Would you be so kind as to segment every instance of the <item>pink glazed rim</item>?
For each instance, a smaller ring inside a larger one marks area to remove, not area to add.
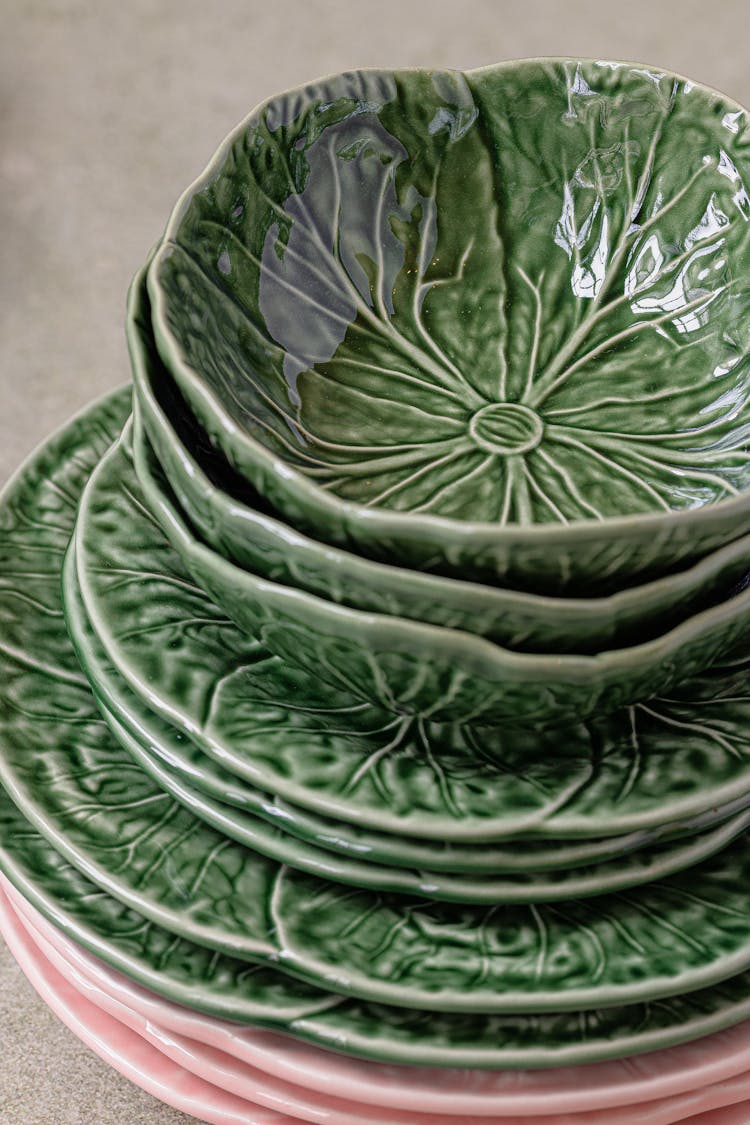
[[[120,995],[129,1006],[136,1004],[164,1028],[220,1049],[265,1072],[297,1085],[343,1099],[405,1111],[496,1117],[498,1096],[518,1116],[543,1115],[550,1112],[582,1112],[679,1094],[736,1076],[750,1068],[750,1021],[682,1045],[627,1059],[544,1071],[510,1072],[393,1066],[351,1058],[286,1036],[211,1017],[164,999],[111,968],[61,933],[0,876],[0,883],[18,910],[65,958],[84,968],[111,995]]]
[[[0,932],[24,974],[41,998],[69,1029],[103,1060],[136,1085],[160,1100],[190,1115],[199,1117],[213,1125],[300,1125],[286,1116],[258,1109],[247,1102],[204,1081],[174,1063],[135,1033],[84,998],[45,960],[23,927],[19,916],[15,914],[7,896],[0,893]]]
[[[244,1074],[237,1060],[220,1049],[206,1048],[205,1044],[197,1043],[178,1033],[169,1033],[153,1022],[151,1010],[145,1015],[131,1011],[130,1031],[142,1040],[144,1026],[150,1029],[151,1046],[158,1055],[168,1051],[173,1064],[183,1063],[176,1068],[183,1073],[187,1068],[195,1075],[195,1065],[200,1071],[197,1080],[202,1077],[209,1086],[212,1077],[220,1081],[225,1088],[218,1092],[225,1093],[227,1081],[232,1092],[246,1102],[254,1092],[253,1083],[257,1081],[257,1070],[254,1076],[251,1071]],[[614,1106],[609,1102],[608,1121],[625,1123],[637,1120],[648,1125],[662,1125],[684,1119],[686,1115],[699,1113],[709,1105],[714,1107],[750,1097],[750,1074],[742,1074],[734,1082],[712,1083],[711,1088],[694,1090],[691,1096],[656,1098],[645,1104],[631,1105],[626,1109],[612,1112]],[[373,1116],[361,1102],[357,1106],[340,1103],[338,1109],[347,1114],[331,1116],[331,1099],[326,1099],[328,1106],[320,1102],[311,1106],[308,1097],[306,1105],[299,1105],[299,1087],[291,1088],[291,1101],[289,1084],[283,1082],[275,1087],[277,1104],[285,1110],[288,1104],[297,1122],[302,1117],[309,1121],[311,1111],[317,1121],[327,1121],[341,1125],[358,1120],[370,1122],[393,1121],[391,1117]],[[34,921],[38,921],[59,938],[58,963],[66,962],[65,947],[74,954],[82,954],[81,963],[76,967],[69,964],[69,971],[75,974],[76,981],[80,981],[81,975],[86,976],[86,962],[91,962],[95,969],[99,968],[99,963],[89,955],[84,953],[38,917],[23,924],[25,931],[23,944],[26,958],[35,960],[38,973],[40,963],[53,975],[59,977],[58,969],[54,968],[44,956],[44,946],[51,946],[40,933],[35,955],[32,947],[37,941],[32,931]],[[588,1112],[581,1114],[567,1114],[543,1115],[536,1119],[539,1125],[572,1125],[577,1121],[583,1125],[587,1122],[591,1123],[595,1120]],[[447,1119],[441,1114],[438,1118],[428,1112],[409,1116],[410,1119],[428,1125],[442,1125]],[[11,918],[6,903],[2,914],[8,916],[7,920],[18,935],[23,927],[20,918],[13,910],[15,917]],[[66,981],[69,991],[78,996],[82,1005],[91,1007],[91,1002],[82,996],[76,984]],[[91,982],[94,994],[98,994],[100,1000],[108,996],[100,980]],[[35,913],[15,892],[11,892],[15,901],[31,915]],[[504,1116],[494,1118],[499,1124],[508,1125],[519,1118]],[[290,1123],[293,1118],[276,1114],[273,1119],[279,1125]],[[114,1000],[120,1013],[129,1007],[127,1000]],[[459,1120],[470,1121],[474,1115],[471,1111],[467,1117],[466,1106]],[[274,1086],[265,1081],[266,1093],[273,1098]],[[522,1120],[528,1125],[535,1125],[534,1118],[524,1115]],[[136,993],[146,993],[140,986],[131,986]],[[121,1022],[116,1016],[105,1013],[116,1023]],[[714,1109],[710,1121],[718,1123]],[[699,1118],[691,1117],[695,1125],[699,1125]],[[402,1113],[397,1123],[406,1122]],[[107,969],[105,974],[121,975]],[[6,918],[2,917],[5,929]],[[108,1062],[113,1060],[107,1054]],[[366,1116],[359,1116],[363,1110]],[[165,1096],[157,1091],[157,1096]],[[167,1002],[161,1002],[177,1008]],[[327,1052],[319,1052],[325,1056]],[[214,1089],[218,1088],[214,1082]]]
[[[686,1044],[628,1059],[546,1071],[502,1072],[399,1067],[353,1059],[282,1035],[232,1023],[196,1012],[163,998],[132,981],[82,949],[39,914],[2,875],[0,882],[16,907],[55,948],[95,977],[110,995],[119,994],[130,1007],[136,1000],[161,1026],[220,1049],[263,1071],[301,1086],[357,1102],[425,1113],[434,1112],[452,1115],[497,1116],[497,1098],[502,1096],[510,1111],[519,1116],[543,1115],[549,1112],[582,1112],[687,1092],[734,1076],[750,1068],[750,1021]]]
[[[42,998],[73,1032],[106,1061],[136,1084],[171,1105],[193,1115],[199,1115],[211,1125],[295,1125],[300,1119],[265,1110],[198,1077],[174,1062],[140,1036],[81,996],[45,959],[12,907],[6,895],[0,898],[0,928],[20,966]],[[747,1112],[747,1101],[742,1109],[736,1102],[750,1091],[750,1081],[744,1079],[745,1091],[741,1092],[738,1084],[697,1092],[687,1107],[682,1099],[669,1099],[671,1106],[642,1104],[608,1112],[607,1121],[621,1125],[663,1125],[688,1120],[695,1125],[733,1125],[743,1120],[736,1115]],[[601,1125],[601,1115],[584,1114],[521,1119],[533,1125]],[[734,1104],[731,1116],[717,1108],[731,1100]],[[505,1118],[506,1125],[520,1125],[519,1118]],[[472,1120],[463,1116],[463,1123]]]

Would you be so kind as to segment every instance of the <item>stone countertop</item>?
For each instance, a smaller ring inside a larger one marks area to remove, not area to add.
[[[125,4],[110,0],[0,0],[0,405],[0,480],[4,480],[26,453],[80,406],[128,378],[123,319],[127,283],[161,231],[177,194],[198,174],[222,137],[254,104],[275,92],[326,73],[363,65],[477,66],[507,58],[549,54],[632,59],[662,65],[705,82],[750,106],[750,76],[744,44],[748,21],[746,0],[724,0],[719,6],[700,0],[586,0],[430,0],[377,0],[287,0],[282,4],[252,0],[130,0]],[[9,1125],[159,1125],[195,1120],[161,1105],[115,1073],[76,1040],[39,1001],[3,946],[0,950],[0,1123]]]

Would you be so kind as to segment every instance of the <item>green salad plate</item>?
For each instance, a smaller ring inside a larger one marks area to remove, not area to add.
[[[542,731],[532,728],[465,728],[393,715],[359,701],[343,690],[326,692],[319,679],[270,654],[260,641],[243,634],[191,578],[148,508],[129,460],[127,438],[104,456],[84,491],[75,533],[77,574],[85,611],[108,658],[143,703],[195,741],[212,759],[258,788],[301,807],[376,830],[432,839],[484,843],[513,836],[604,837],[663,826],[747,799],[750,782],[750,661],[745,653],[676,689],[668,696],[611,714]]]
[[[590,653],[637,643],[659,635],[694,613],[726,598],[746,577],[750,567],[750,536],[741,537],[687,568],[645,584],[633,586],[606,597],[551,597],[464,581],[380,563],[311,538],[276,518],[266,502],[206,440],[157,352],[152,334],[144,268],[132,284],[128,304],[128,333],[134,384],[144,428],[177,502],[206,543],[225,556],[259,576],[361,610],[404,617],[473,633],[520,651]]]
[[[746,837],[690,871],[638,889],[584,901],[502,909],[441,904],[422,897],[378,894],[337,885],[270,860],[216,832],[170,798],[119,746],[97,714],[87,681],[73,683],[66,676],[78,666],[66,634],[37,619],[37,644],[57,678],[40,693],[37,669],[3,660],[10,704],[0,731],[3,741],[0,780],[24,816],[66,858],[109,893],[176,934],[252,963],[269,964],[336,992],[390,1005],[447,1011],[547,1012],[636,1002],[702,988],[742,971],[750,961],[750,924],[743,906],[750,846]],[[31,613],[26,615],[27,654],[34,654]]]
[[[352,830],[351,826],[303,812],[243,783],[203,752],[192,740],[151,711],[116,672],[87,620],[75,579],[72,551],[63,570],[63,593],[69,631],[97,701],[116,736],[148,772],[191,809],[230,836],[273,856],[268,842],[263,843],[259,817],[287,833],[328,852],[340,852],[350,863],[344,870],[330,854],[306,861],[304,850],[290,865],[325,872],[331,879],[373,886],[383,880],[383,889],[407,889],[457,901],[530,900],[533,892],[540,900],[573,896],[569,874],[571,868],[579,880],[575,893],[578,897],[612,885],[632,885],[687,866],[723,847],[746,827],[750,813],[744,809],[746,798],[727,808],[715,808],[702,818],[687,819],[654,831],[588,841],[525,841],[521,860],[517,848],[440,849],[440,841],[422,841]],[[383,851],[391,866],[417,868],[399,886],[395,873],[378,869]],[[676,837],[681,842],[671,848],[657,847]],[[441,879],[445,876],[472,875],[472,880]],[[437,858],[439,874],[426,873]],[[492,878],[498,875],[516,876],[504,882]]]
[[[750,972],[704,990],[650,1004],[547,1015],[454,1015],[367,1004],[316,989],[270,968],[255,967],[177,937],[105,893],[65,860],[24,820],[0,786],[0,869],[22,896],[68,936],[112,966],[158,994],[211,1015],[276,1030],[348,1054],[398,1064],[502,1069],[513,1068],[544,1068],[623,1057],[686,1042],[750,1018]]]
[[[607,862],[548,873],[533,872],[504,874],[482,872],[479,877],[387,866],[352,851],[345,858],[288,834],[284,819],[268,817],[266,796],[247,789],[245,807],[233,807],[222,798],[233,789],[233,777],[206,757],[201,762],[200,751],[144,706],[119,678],[107,660],[87,619],[74,583],[74,561],[70,556],[64,568],[64,601],[67,623],[79,660],[90,681],[94,694],[116,740],[155,781],[190,811],[228,837],[284,864],[343,884],[448,901],[478,904],[558,901],[593,896],[643,884],[695,865],[724,847],[750,827],[750,810],[746,809],[719,826],[682,842],[633,851]]]
[[[147,276],[158,351],[209,439],[277,512],[300,530],[343,548],[401,566],[541,591],[599,592],[672,570],[750,531],[748,423],[750,332],[750,131],[744,109],[714,91],[673,74],[623,63],[537,58],[469,71],[365,70],[336,75],[271,98],[236,128],[176,205]]]

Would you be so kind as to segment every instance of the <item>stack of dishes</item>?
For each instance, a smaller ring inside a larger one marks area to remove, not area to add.
[[[238,128],[175,208],[164,237],[131,287],[127,323],[134,384],[76,417],[23,467],[3,493],[0,556],[0,811],[1,929],[34,984],[80,1035],[143,1086],[210,1122],[442,1125],[463,1122],[706,1122],[750,1108],[750,786],[750,126],[742,109],[712,91],[663,72],[621,64],[536,59],[466,73],[365,71],[336,76],[269,100]]]

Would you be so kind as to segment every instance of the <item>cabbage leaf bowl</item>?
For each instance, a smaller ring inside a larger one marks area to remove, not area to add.
[[[178,203],[147,275],[154,333],[161,357],[209,439],[282,517],[321,541],[400,566],[551,593],[607,592],[685,565],[750,530],[750,130],[744,109],[707,88],[663,71],[622,63],[537,59],[463,72],[367,70],[337,75],[272,98],[241,123]]]
[[[691,565],[645,583],[633,585],[603,597],[553,597],[394,566],[319,542],[279,520],[247,482],[233,472],[223,455],[209,446],[155,351],[143,270],[134,279],[128,302],[128,334],[134,390],[142,426],[176,502],[203,542],[225,558],[259,577],[303,590],[335,603],[370,612],[391,615],[475,633],[510,649],[529,652],[594,653],[652,639],[700,611],[732,596],[747,582],[750,565],[750,535],[736,539]]]

